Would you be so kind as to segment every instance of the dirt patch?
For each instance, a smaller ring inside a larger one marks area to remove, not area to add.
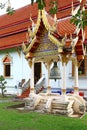
[[[24,107],[25,103],[21,103],[19,104],[8,106],[7,105],[8,110],[10,108],[14,109]]]

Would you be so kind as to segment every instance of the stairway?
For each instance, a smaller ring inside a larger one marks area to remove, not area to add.
[[[44,90],[45,82],[45,78],[46,77],[42,76],[35,85],[35,89],[36,93],[37,94],[43,91]]]
[[[24,98],[29,97],[30,89],[30,87],[28,88],[19,96],[17,97],[21,98]]]
[[[24,98],[29,97],[30,89],[30,78],[22,87],[22,94],[19,96],[16,97],[20,98]]]
[[[18,98],[24,98],[29,97],[30,89],[30,78],[22,87],[22,93],[19,97],[18,95]],[[36,84],[35,87],[36,94],[41,93],[39,92],[43,91],[44,87],[45,79],[44,75],[43,78],[42,76]]]

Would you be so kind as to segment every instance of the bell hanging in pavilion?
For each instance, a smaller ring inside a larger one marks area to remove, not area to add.
[[[49,80],[50,79],[54,79],[56,82],[56,79],[61,79],[60,71],[57,65],[57,62],[54,62],[54,65],[50,72]]]

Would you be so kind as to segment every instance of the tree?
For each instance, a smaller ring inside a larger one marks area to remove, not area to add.
[[[7,5],[7,9],[6,10],[7,14],[13,15],[12,14],[14,13],[14,8],[11,7],[11,5],[10,0],[6,0],[8,1],[6,3],[2,2],[4,3],[0,3],[0,7],[1,9],[5,8],[6,4]],[[49,10],[51,14],[53,14],[57,13],[58,9],[58,8],[57,4],[58,6],[57,1],[59,0],[50,0],[50,4],[49,7],[50,5],[50,10]],[[31,0],[31,5],[32,5],[36,2],[38,5],[38,9],[43,9],[46,5],[46,1],[44,0]]]
[[[76,14],[72,16],[71,20],[71,24],[72,23],[77,26],[79,26],[77,27],[84,30],[87,25],[87,12],[83,6],[83,8],[79,8]]]
[[[6,89],[5,91],[6,86],[5,86],[7,83],[2,75],[0,75],[0,87],[2,96],[4,97],[5,95]]]
[[[58,2],[57,1],[59,0],[50,0],[50,5],[49,3],[50,8],[49,12],[52,14],[56,14],[58,10]],[[46,5],[46,1],[44,0],[36,0],[37,5],[38,3],[38,9],[43,9]],[[33,5],[35,1],[35,0],[31,0],[31,4]]]
[[[0,3],[0,8],[3,9],[4,9],[7,4],[7,6],[6,10],[7,14],[8,14],[12,15],[14,12],[14,8],[11,7],[11,5],[10,0],[6,0],[8,1],[6,3],[2,2],[4,3]]]

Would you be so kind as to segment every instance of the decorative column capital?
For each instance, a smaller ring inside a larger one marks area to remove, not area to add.
[[[66,95],[66,89],[62,89],[62,95]]]
[[[29,59],[28,61],[30,68],[31,68],[35,61],[35,58],[31,58],[33,59]]]
[[[30,89],[30,93],[34,93],[34,88],[32,86]]]
[[[28,62],[30,69],[32,66],[32,59],[29,59]]]
[[[62,62],[63,66],[65,62],[66,66],[69,61],[71,56],[71,54],[61,54],[62,60]]]
[[[78,92],[79,90],[79,88],[78,87],[74,87],[74,92]]]

